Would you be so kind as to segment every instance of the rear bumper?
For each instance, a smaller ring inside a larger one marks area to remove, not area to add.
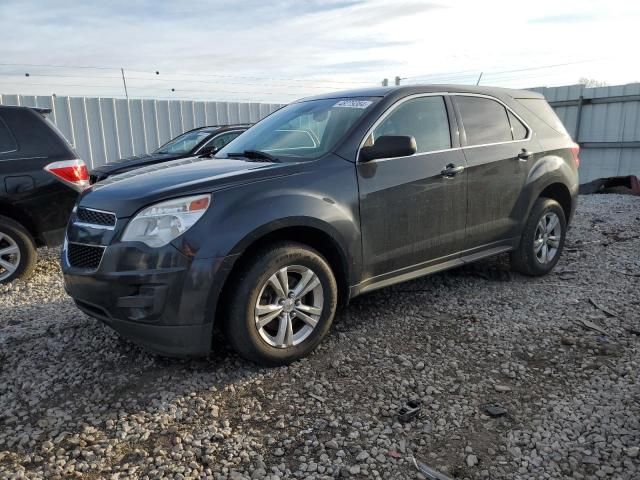
[[[65,248],[62,253],[62,263],[65,289],[82,311],[110,326],[124,337],[156,353],[169,356],[200,356],[210,354],[214,319],[218,296],[236,257],[192,259],[179,252],[171,245],[156,249],[130,244],[117,244],[106,248],[98,269],[92,272],[72,267],[68,261]]]

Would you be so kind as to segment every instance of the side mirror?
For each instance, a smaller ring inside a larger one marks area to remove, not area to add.
[[[365,162],[381,158],[393,158],[413,155],[418,150],[414,136],[382,136],[375,140],[374,145],[361,148],[359,159],[360,162]]]

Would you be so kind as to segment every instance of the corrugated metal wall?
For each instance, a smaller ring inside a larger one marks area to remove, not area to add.
[[[93,166],[134,154],[148,153],[180,133],[198,126],[221,124],[255,122],[281,106],[277,104],[163,100],[130,100],[107,98],[0,95],[0,104],[35,106],[53,109],[50,118],[74,145],[83,159]],[[580,176],[582,184],[596,178],[620,175],[640,175],[640,83],[591,89],[580,85],[534,89],[544,94],[572,135],[582,146]],[[579,132],[575,132],[579,109],[581,109]],[[582,96],[583,107],[577,106]]]
[[[640,178],[640,83],[617,86],[589,88],[580,85],[533,89],[543,94],[553,107],[571,135],[581,146],[580,182],[585,183],[598,178],[614,176],[636,175]],[[576,128],[580,107],[581,107],[579,132]],[[582,107],[578,106],[581,100]]]
[[[199,101],[160,100],[133,100],[83,97],[0,95],[0,104],[29,106],[53,109],[49,118],[75,147],[81,157],[92,167],[127,156],[151,152],[172,138],[186,131],[199,126],[255,122],[282,106],[276,104]]]

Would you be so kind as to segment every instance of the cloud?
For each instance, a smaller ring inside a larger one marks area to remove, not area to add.
[[[0,93],[48,93],[109,96],[123,94],[119,67],[124,66],[132,96],[275,100],[286,101],[328,90],[380,84],[382,78],[405,77],[442,82],[470,82],[483,70],[487,81],[506,86],[575,82],[581,75],[606,80],[640,78],[640,66],[627,62],[594,62],[613,54],[633,58],[635,27],[640,20],[640,5],[622,0],[564,1],[561,10],[556,0],[537,0],[534,8],[526,2],[451,0],[438,2],[411,0],[274,0],[268,3],[261,0],[194,0],[186,3],[156,0],[114,0],[107,2],[85,2],[70,0],[0,0],[2,63],[47,64],[89,67],[114,67],[110,69],[37,67],[0,65]],[[525,73],[500,74],[496,72],[536,66],[568,63],[593,59],[584,64]],[[585,21],[594,23],[586,32]]]
[[[596,18],[594,14],[580,13],[566,13],[568,14],[563,14],[546,16],[533,18],[528,21],[528,23],[533,24],[564,24],[582,22],[588,22],[593,20]]]

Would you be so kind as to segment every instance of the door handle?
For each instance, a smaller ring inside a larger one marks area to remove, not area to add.
[[[454,177],[458,174],[464,171],[465,167],[463,166],[455,166],[453,163],[446,165],[446,167],[441,171],[441,175],[445,177],[450,178]]]
[[[528,160],[533,154],[533,153],[523,148],[517,156],[519,160],[524,161]]]

